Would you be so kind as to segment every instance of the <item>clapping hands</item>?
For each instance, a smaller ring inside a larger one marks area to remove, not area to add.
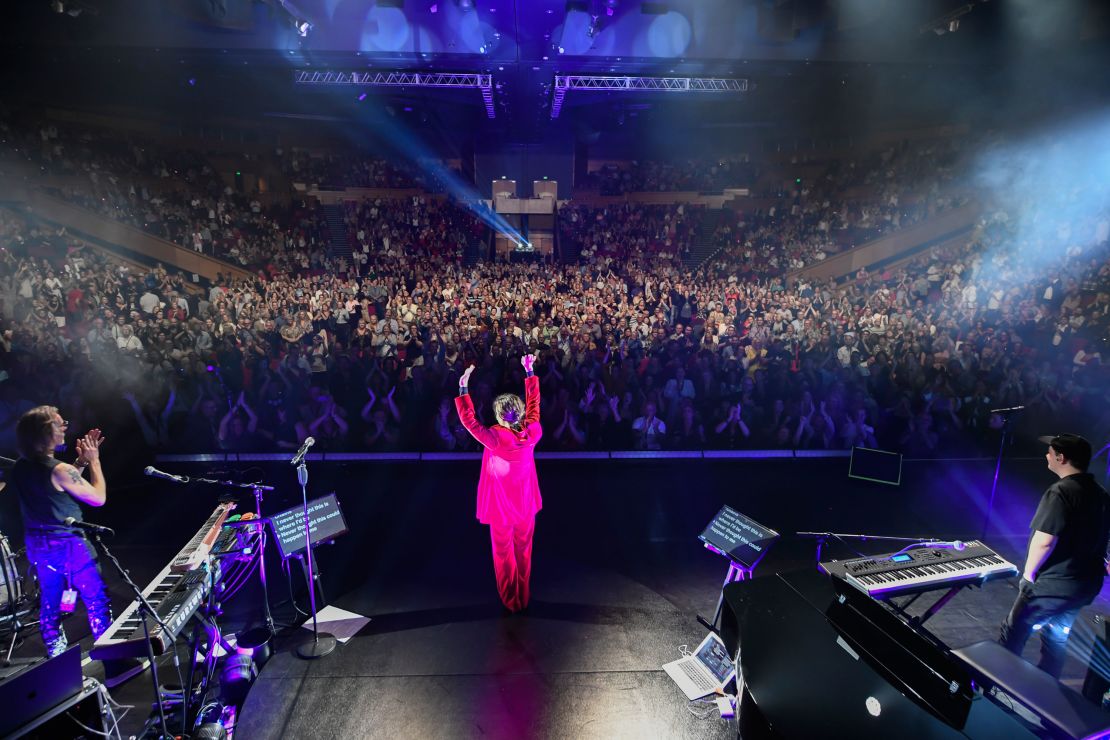
[[[78,439],[76,443],[76,447],[78,454],[77,465],[87,465],[99,460],[99,448],[104,440],[100,429],[92,429],[84,436]]]

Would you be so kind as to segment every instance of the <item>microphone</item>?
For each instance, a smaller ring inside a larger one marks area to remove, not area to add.
[[[315,444],[315,439],[310,436],[305,439],[303,444],[294,457],[290,462],[293,465],[300,465],[302,462],[309,448]]]
[[[967,545],[964,541],[957,540],[951,541],[936,541],[927,543],[930,548],[953,549],[959,551],[966,549]]]
[[[181,484],[189,482],[189,477],[176,475],[164,472],[157,469],[152,466],[147,466],[144,470],[145,475],[162,479]]]
[[[989,413],[1006,413],[1015,412],[1019,411],[1024,410],[1025,406],[1017,406],[1013,407],[996,409],[991,409]]]
[[[79,521],[72,517],[65,517],[64,524],[68,527],[80,529],[90,532],[97,535],[102,535],[114,536],[114,530],[104,526],[88,522]]]

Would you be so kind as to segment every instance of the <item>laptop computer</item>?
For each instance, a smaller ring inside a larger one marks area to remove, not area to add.
[[[81,691],[83,683],[81,664],[81,649],[79,644],[74,644],[58,656],[39,662],[26,670],[0,683],[0,706],[3,710],[0,714],[0,737],[5,737],[18,732],[24,726]]]
[[[709,633],[692,654],[675,661],[666,664],[662,667],[691,701],[712,694],[721,689],[731,680],[735,673],[735,665],[722,641],[715,633]]]

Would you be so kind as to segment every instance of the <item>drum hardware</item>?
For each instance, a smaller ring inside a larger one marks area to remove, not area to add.
[[[4,667],[10,665],[12,653],[20,639],[21,632],[38,624],[37,620],[24,621],[31,615],[30,598],[23,588],[24,580],[17,563],[16,554],[12,551],[8,538],[0,532],[0,603],[5,605],[0,614],[0,628],[10,630],[11,636],[3,662]]]

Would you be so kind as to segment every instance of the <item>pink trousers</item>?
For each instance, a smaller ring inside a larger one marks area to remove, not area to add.
[[[515,613],[528,605],[530,593],[529,586],[535,517],[531,517],[525,521],[507,525],[490,525],[491,542],[495,576],[499,594],[504,606]]]

